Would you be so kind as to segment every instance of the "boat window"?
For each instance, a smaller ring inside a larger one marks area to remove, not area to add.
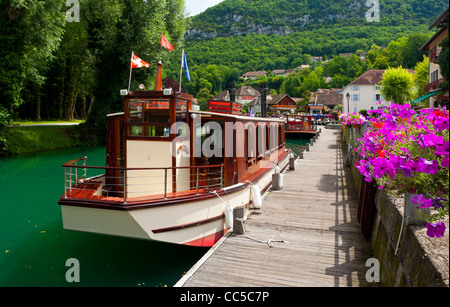
[[[165,126],[143,125],[136,126],[138,125],[131,125],[133,126],[129,126],[129,136],[141,136],[158,137],[162,137],[167,138],[170,136],[169,133],[169,126]]]
[[[297,117],[296,120],[296,122],[298,122],[302,121],[302,118],[301,117]]]
[[[256,165],[256,131],[255,126],[249,125],[247,129],[245,129],[245,142],[244,144],[245,156],[247,163],[247,169],[255,165]]]
[[[289,116],[288,119],[288,121],[293,121],[296,119],[292,116]]]
[[[145,118],[144,122],[146,123],[163,124],[169,124],[170,122],[170,116],[169,109],[147,109],[145,113]]]
[[[130,100],[128,104],[128,122],[132,122],[130,123],[137,122],[142,122],[142,116],[143,102],[139,102],[136,98],[135,100]]]

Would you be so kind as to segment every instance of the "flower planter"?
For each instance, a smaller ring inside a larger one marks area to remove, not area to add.
[[[377,190],[375,182],[371,182],[369,183],[364,180],[361,180],[358,202],[357,217],[360,224],[361,232],[367,239],[370,239],[371,233],[372,231],[373,219],[375,211],[375,197]]]

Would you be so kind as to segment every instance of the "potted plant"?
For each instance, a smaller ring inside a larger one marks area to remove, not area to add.
[[[445,109],[422,109],[418,115],[409,104],[403,105],[391,104],[391,106],[376,110],[369,110],[370,120],[369,118],[370,128],[360,140],[361,144],[356,150],[362,158],[355,165],[367,182],[375,180],[380,189],[385,189],[397,195],[406,195],[405,199],[409,199],[415,213],[419,209],[427,209],[429,213],[420,213],[419,217],[427,222],[427,235],[441,237],[445,230],[445,225],[438,221],[448,214],[449,172],[449,112]],[[408,211],[407,203],[404,209]],[[429,210],[433,210],[432,215]]]

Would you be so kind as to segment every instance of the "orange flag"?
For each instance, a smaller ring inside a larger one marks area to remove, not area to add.
[[[160,45],[161,45],[165,48],[169,50],[174,51],[174,47],[170,44],[164,36],[162,30],[161,33],[161,40]]]
[[[144,61],[134,54],[134,52],[132,52],[131,63],[131,68],[149,67],[150,65],[150,64]]]

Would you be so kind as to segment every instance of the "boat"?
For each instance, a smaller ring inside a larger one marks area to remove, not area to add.
[[[120,90],[124,103],[124,112],[107,115],[107,137],[105,166],[90,166],[86,156],[64,163],[64,193],[59,200],[62,212],[63,228],[70,230],[87,232],[210,248],[232,228],[228,222],[233,208],[244,207],[248,212],[261,206],[261,195],[271,187],[272,175],[278,171],[283,172],[289,165],[289,151],[285,149],[284,120],[241,116],[234,102],[211,104],[206,111],[197,110],[193,96],[185,93],[179,93],[161,86],[161,63],[159,63],[154,91],[134,91]]]
[[[286,136],[302,136],[311,137],[315,135],[317,131],[315,126],[312,120],[313,115],[303,114],[290,114],[286,116],[285,132]]]

